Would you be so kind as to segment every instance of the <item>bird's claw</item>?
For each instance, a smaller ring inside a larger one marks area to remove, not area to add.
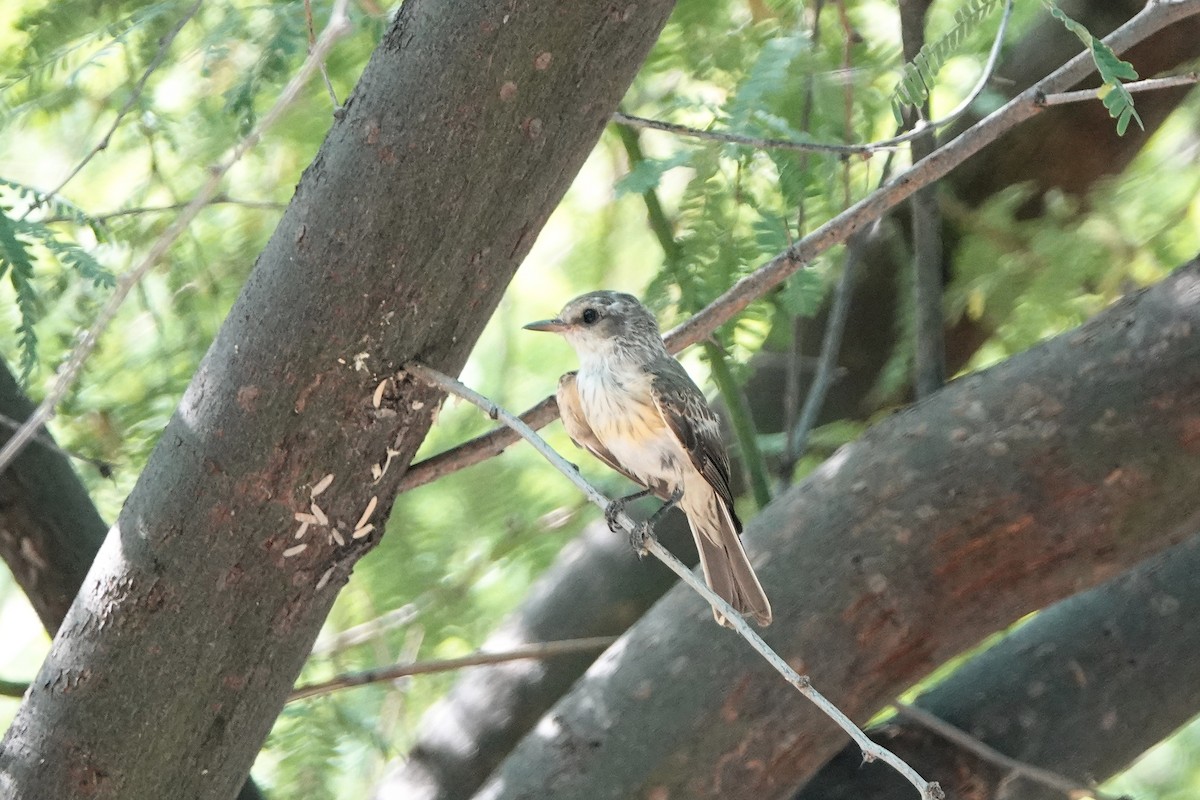
[[[624,510],[626,502],[624,499],[617,499],[609,502],[604,511],[604,518],[610,530],[615,533],[619,531],[622,527],[617,518]]]
[[[635,525],[629,534],[629,541],[631,546],[640,559],[650,554],[646,543],[655,539],[655,533],[653,527],[644,521]]]

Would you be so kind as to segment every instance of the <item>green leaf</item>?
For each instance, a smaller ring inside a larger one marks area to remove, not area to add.
[[[665,159],[644,159],[633,166],[628,173],[618,180],[615,187],[615,192],[618,197],[628,194],[641,194],[656,188],[664,174],[672,169],[690,164],[693,152],[685,150],[676,153]]]
[[[931,90],[937,74],[949,58],[958,51],[968,36],[974,32],[999,4],[1001,0],[977,0],[955,13],[956,24],[944,35],[935,41],[925,44],[911,62],[904,65],[896,87],[893,91],[892,104],[893,113],[898,124],[904,123],[903,112],[906,107],[918,107],[924,105]]]
[[[1111,117],[1117,120],[1117,131],[1119,135],[1124,135],[1131,120],[1136,120],[1141,129],[1145,127],[1135,109],[1132,95],[1121,82],[1125,80],[1137,80],[1139,75],[1131,64],[1120,59],[1111,48],[1100,39],[1094,36],[1082,25],[1065,14],[1054,0],[1042,0],[1053,16],[1061,21],[1067,29],[1076,35],[1091,53],[1103,83],[1098,95]]]

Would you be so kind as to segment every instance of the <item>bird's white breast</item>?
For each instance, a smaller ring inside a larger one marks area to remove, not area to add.
[[[581,368],[577,374],[577,385],[583,414],[596,436],[622,466],[646,485],[665,484],[668,492],[681,485],[685,472],[691,470],[690,459],[664,421],[653,400],[650,375],[639,367],[629,369]]]

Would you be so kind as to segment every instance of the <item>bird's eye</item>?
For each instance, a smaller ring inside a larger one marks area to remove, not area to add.
[[[582,313],[581,318],[584,324],[590,325],[595,323],[599,319],[600,315],[596,309],[592,308],[587,308]]]

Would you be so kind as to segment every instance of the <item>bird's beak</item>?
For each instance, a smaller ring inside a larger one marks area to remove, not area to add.
[[[556,318],[532,322],[522,327],[527,330],[562,333],[570,327],[568,323]]]

